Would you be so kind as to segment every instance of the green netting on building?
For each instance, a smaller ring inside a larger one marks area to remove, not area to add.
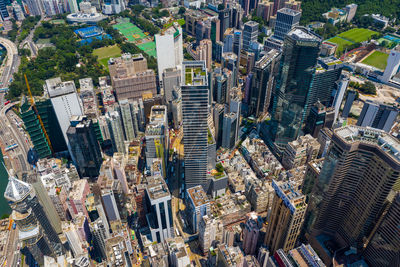
[[[21,117],[24,123],[26,130],[30,137],[35,149],[37,152],[40,158],[45,158],[51,156],[51,150],[48,144],[45,136],[42,130],[39,120],[26,99],[22,103],[20,110]]]
[[[98,121],[93,121],[93,126],[96,136],[97,139],[100,145],[104,142],[102,141],[104,141],[102,136],[100,127]]]

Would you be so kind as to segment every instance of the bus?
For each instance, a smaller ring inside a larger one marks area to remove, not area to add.
[[[5,149],[6,152],[15,148],[19,146],[18,145],[16,142],[15,144],[7,146]]]

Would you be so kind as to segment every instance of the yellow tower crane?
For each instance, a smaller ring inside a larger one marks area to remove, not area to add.
[[[50,141],[49,137],[45,128],[43,122],[39,113],[36,107],[34,99],[32,94],[30,88],[26,74],[24,74],[24,76],[26,84],[30,98],[30,103],[38,119],[48,144],[51,150],[52,154],[54,154],[53,148]]]

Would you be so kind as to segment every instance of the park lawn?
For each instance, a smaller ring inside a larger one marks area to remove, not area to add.
[[[379,51],[375,51],[362,61],[362,63],[375,67],[379,69],[383,70],[385,69],[387,64],[387,60],[389,56],[388,54]]]
[[[113,45],[113,46],[104,47],[96,49],[93,52],[93,54],[97,56],[98,58],[99,63],[103,65],[107,70],[108,66],[108,62],[109,58],[113,57],[117,57],[121,56],[121,50],[117,45]]]
[[[334,37],[330,39],[327,41],[334,43],[338,45],[337,52],[342,52],[344,50],[344,46],[347,45],[352,45],[353,43],[344,39],[343,39],[339,37]]]
[[[351,29],[338,35],[338,36],[350,41],[355,42],[353,43],[358,43],[369,40],[370,37],[378,33],[376,32],[368,29],[360,28],[354,28],[352,29]]]

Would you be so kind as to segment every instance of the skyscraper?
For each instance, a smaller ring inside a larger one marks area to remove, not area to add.
[[[24,0],[24,3],[26,3],[28,10],[29,14],[33,16],[37,16],[42,14],[42,9],[39,1],[33,0]]]
[[[182,33],[182,29],[179,25],[175,24],[170,27],[164,30],[159,34],[155,34],[155,39],[157,55],[157,61],[159,81],[162,82],[162,76],[165,69],[170,68],[175,68],[183,63],[183,58]]]
[[[342,113],[342,117],[346,119],[347,119],[350,113],[352,105],[356,97],[357,93],[356,91],[352,90],[348,90],[346,99]]]
[[[112,111],[114,112],[108,112],[106,115],[106,119],[114,151],[115,152],[125,153],[124,136],[122,124],[121,118],[118,112],[116,111]]]
[[[278,10],[275,24],[274,33],[274,37],[278,39],[283,40],[288,32],[290,31],[295,27],[299,25],[300,18],[301,16],[301,12],[287,8],[283,8],[279,10]]]
[[[222,145],[223,148],[230,149],[234,148],[238,139],[237,133],[238,134],[239,121],[240,115],[239,118],[237,113],[231,112],[232,113],[228,113],[224,114],[223,120],[223,124]]]
[[[258,29],[259,25],[257,22],[253,21],[249,21],[244,24],[243,35],[243,50],[250,52],[250,46],[252,42],[257,42],[258,34]]]
[[[312,235],[317,236],[324,233],[335,240],[340,247],[347,246],[354,246],[359,248],[363,247],[363,239],[369,235],[374,226],[373,222],[382,210],[385,201],[390,191],[400,176],[400,158],[398,154],[400,147],[400,141],[380,130],[355,126],[347,126],[334,130],[331,146],[320,173],[316,187],[313,191],[317,193],[311,199],[317,208],[316,218]]]
[[[254,72],[253,79],[251,85],[248,112],[248,114],[257,117],[264,113],[268,111],[271,100],[272,91],[275,85],[275,78],[279,71],[279,62],[282,54],[275,50],[271,50],[262,56],[255,64],[253,71]]]
[[[259,218],[256,212],[252,212],[246,215],[247,219],[243,231],[243,249],[246,255],[253,255],[256,253],[256,249],[258,244],[258,241],[262,224],[261,218]]]
[[[0,0],[0,13],[3,21],[9,20],[10,17],[8,12],[7,9],[7,5],[6,0]]]
[[[288,33],[286,37],[282,56],[280,72],[277,78],[277,84],[275,88],[271,120],[269,123],[270,129],[267,139],[274,142],[273,148],[278,155],[280,150],[289,142],[296,139],[300,133],[302,127],[306,116],[307,104],[307,99],[310,93],[310,85],[312,77],[309,73],[310,68],[315,67],[321,42],[321,37],[303,27],[297,27]]]
[[[187,188],[198,185],[206,186],[207,182],[206,176],[207,174],[207,157],[208,135],[208,109],[209,95],[207,71],[204,61],[183,61],[181,88],[182,99],[183,134],[184,138],[184,150],[185,172],[185,182]]]
[[[205,39],[200,41],[200,45],[197,48],[197,52],[198,60],[203,61],[205,61],[206,65],[208,71],[211,71],[212,61],[212,43],[210,39]]]
[[[269,217],[267,231],[265,238],[265,243],[269,248],[271,253],[275,253],[280,248],[287,252],[295,247],[295,245],[304,221],[304,217],[307,207],[306,200],[305,202],[306,197],[299,191],[295,188],[295,184],[291,182],[277,182],[273,179],[272,186],[275,191],[270,218]]]
[[[71,119],[71,124],[67,131],[67,134],[71,148],[71,151],[73,155],[74,162],[81,177],[97,178],[103,160],[101,155],[100,146],[97,140],[92,121],[88,120],[86,116],[72,116]]]
[[[240,54],[242,47],[242,32],[238,30],[236,30],[235,32],[234,30],[233,41],[233,53],[234,53],[238,56],[240,56]]]
[[[366,261],[372,266],[399,266],[395,262],[396,258],[398,258],[400,253],[400,238],[399,234],[400,208],[400,193],[397,193],[391,201],[388,208],[383,213],[372,235],[368,240],[368,244],[363,254]]]
[[[395,107],[383,104],[376,103],[370,100],[366,100],[365,102],[359,118],[356,125],[366,127],[368,126],[379,129],[389,132],[393,125],[397,117],[399,110]]]
[[[119,109],[124,129],[125,136],[125,140],[130,141],[132,141],[135,137],[136,136],[135,131],[134,120],[132,114],[133,114],[132,109],[132,103],[127,99],[119,101]]]
[[[399,68],[400,64],[400,46],[397,46],[393,49],[392,49],[387,60],[387,65],[383,74],[380,78],[382,82],[383,82],[387,83],[397,72]]]

